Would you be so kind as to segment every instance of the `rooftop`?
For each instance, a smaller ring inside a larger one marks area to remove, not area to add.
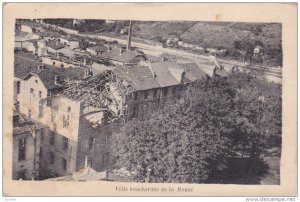
[[[129,84],[135,90],[145,90],[155,88],[160,88],[170,86],[178,85],[182,82],[181,78],[184,71],[185,73],[183,77],[183,82],[186,83],[192,82],[198,79],[204,78],[208,75],[205,72],[201,71],[199,67],[194,63],[182,64],[178,64],[174,62],[166,61],[162,61],[158,62],[154,62],[147,65],[149,66],[139,66],[117,67],[113,71],[117,74]]]
[[[137,57],[137,56],[141,56],[145,58],[146,58],[144,54],[135,50],[134,51],[130,50],[127,50],[123,52],[120,54],[122,48],[118,47],[120,48],[114,48],[111,50],[104,53],[103,52],[103,57],[111,60],[118,61],[124,63],[131,63],[133,59]]]
[[[55,75],[59,75],[61,79],[62,80],[66,79],[73,80],[80,80],[84,78],[85,72],[85,68],[58,68],[38,62],[30,52],[24,52],[26,53],[15,54],[14,75],[16,77],[22,79],[28,78],[28,76],[35,75],[39,77],[43,81],[46,88],[50,89],[58,87],[55,83]],[[43,65],[44,67],[42,70],[38,70],[40,65]]]
[[[104,52],[108,50],[109,49],[105,46],[101,46],[99,45],[97,46],[90,47],[86,48],[89,49],[93,50],[97,52]]]
[[[47,46],[55,50],[57,50],[61,49],[65,47],[65,45],[57,40],[50,40],[50,41],[46,43],[46,47]]]

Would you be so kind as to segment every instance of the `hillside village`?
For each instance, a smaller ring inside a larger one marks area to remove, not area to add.
[[[111,136],[119,130],[121,125],[129,120],[142,118],[147,113],[154,111],[170,99],[181,99],[182,93],[188,86],[196,81],[214,77],[226,78],[234,71],[239,68],[246,71],[247,64],[229,63],[218,60],[213,49],[209,50],[213,56],[206,60],[193,60],[187,57],[163,53],[159,55],[152,55],[133,45],[131,21],[126,29],[119,30],[126,36],[127,44],[118,43],[118,41],[108,41],[94,37],[84,36],[77,31],[49,24],[42,20],[17,20],[15,31],[14,68],[14,99],[13,126],[13,180],[87,180],[91,178],[98,180],[107,180],[130,181],[130,176],[135,174],[124,170],[113,170],[114,160],[111,154]],[[179,41],[175,38],[171,38],[166,41],[167,46],[174,44],[187,48],[202,48]],[[265,73],[270,76],[281,77],[280,70],[269,70]],[[254,57],[259,57],[260,51],[258,46],[253,53]],[[73,20],[73,26],[78,26],[79,20]],[[222,54],[225,50],[219,49],[218,53]],[[109,25],[115,21],[105,21]]]

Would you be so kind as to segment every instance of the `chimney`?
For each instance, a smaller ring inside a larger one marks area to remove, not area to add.
[[[183,85],[184,81],[183,83],[185,76],[185,71],[183,71],[181,75],[181,82]]]
[[[128,39],[127,50],[130,50],[131,46],[131,42],[132,28],[132,21],[130,20],[129,28],[128,33]]]
[[[45,65],[41,64],[42,65],[38,65],[38,70],[42,70],[45,69]]]
[[[120,47],[119,50],[119,54],[121,55],[124,51],[122,47]]]
[[[150,70],[152,74],[153,79],[154,78],[156,78],[157,74],[156,73],[151,65],[150,61],[148,64],[149,71]]]
[[[59,85],[60,81],[60,76],[59,75],[55,75],[55,85]]]

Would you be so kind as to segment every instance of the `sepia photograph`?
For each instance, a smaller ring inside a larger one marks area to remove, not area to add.
[[[281,168],[283,145],[283,120],[283,87],[285,79],[282,72],[284,68],[283,25],[281,21],[262,21],[222,20],[140,20],[129,17],[125,19],[106,18],[50,17],[16,17],[13,23],[13,70],[12,86],[13,104],[10,109],[12,128],[8,144],[12,145],[11,154],[5,153],[6,158],[10,158],[11,180],[17,182],[76,183],[83,184],[91,182],[110,183],[126,183],[126,187],[114,185],[113,190],[121,192],[125,190],[151,192],[157,188],[141,187],[135,188],[130,185],[177,184],[176,193],[192,193],[194,188],[180,185],[278,185],[282,183]]]

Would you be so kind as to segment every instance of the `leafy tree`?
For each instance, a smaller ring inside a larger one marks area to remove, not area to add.
[[[234,44],[234,47],[235,49],[240,50],[242,47],[242,42],[239,40],[235,40],[233,46]]]
[[[155,112],[142,119],[132,120],[125,124],[121,133],[113,137],[114,153],[119,167],[125,167],[130,170],[137,172],[136,181],[162,182],[201,183],[205,182],[227,167],[228,158],[237,156],[241,152],[244,156],[259,157],[264,148],[281,146],[281,87],[266,81],[252,74],[236,72],[227,79],[213,78],[196,82],[190,85],[180,100],[172,100]]]

